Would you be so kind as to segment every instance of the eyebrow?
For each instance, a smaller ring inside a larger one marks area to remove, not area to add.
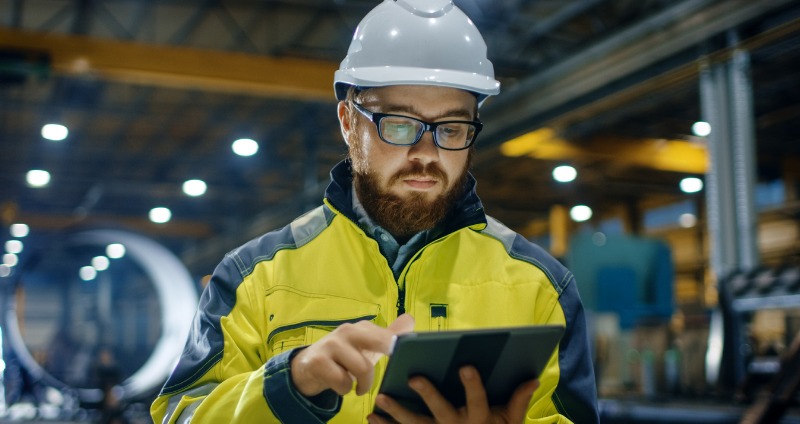
[[[385,113],[403,113],[423,117],[422,113],[412,106],[408,105],[390,105],[380,109]],[[434,120],[444,117],[462,117],[468,120],[473,120],[472,111],[465,108],[457,107],[445,111],[432,119]]]

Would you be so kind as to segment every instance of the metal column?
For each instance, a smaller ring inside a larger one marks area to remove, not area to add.
[[[706,180],[707,219],[711,246],[711,267],[718,279],[734,270],[749,270],[755,268],[759,262],[756,239],[756,217],[753,196],[755,181],[755,151],[754,120],[749,55],[746,51],[736,51],[731,61],[721,64],[705,65],[700,78],[700,93],[703,118],[711,124],[712,131],[708,138],[710,165]]]
[[[704,65],[700,75],[700,96],[703,119],[711,125],[712,130],[707,140],[710,159],[709,170],[706,177],[707,222],[709,235],[711,268],[718,278],[737,268],[736,225],[733,186],[732,142],[730,134],[730,114],[728,97],[726,65],[722,64],[710,65]]]
[[[755,123],[749,53],[741,50],[735,50],[730,60],[724,63],[704,64],[700,76],[700,96],[703,119],[711,124],[712,131],[708,138],[708,149],[710,156],[710,164],[706,180],[707,221],[710,245],[711,268],[718,281],[723,281],[726,276],[737,271],[748,271],[754,269],[759,263],[756,228],[757,223],[753,195],[755,184],[756,163],[755,152]],[[712,317],[706,361],[707,381],[713,385],[720,383],[725,386],[732,386],[741,381],[745,373],[738,349],[738,325],[726,329],[723,323],[723,312],[718,310]],[[730,43],[734,46],[738,43],[734,33],[729,36]],[[730,291],[720,287],[720,297]],[[723,364],[723,350],[728,350],[725,361],[728,365]],[[729,319],[739,319],[734,312]]]
[[[729,84],[731,95],[731,110],[733,118],[730,122],[733,141],[733,153],[734,191],[736,206],[738,253],[738,264],[741,269],[747,270],[754,269],[759,263],[759,257],[757,245],[757,218],[755,210],[754,195],[756,177],[755,118],[753,103],[752,82],[750,72],[750,57],[749,52],[742,50],[736,50],[728,66],[730,79]]]

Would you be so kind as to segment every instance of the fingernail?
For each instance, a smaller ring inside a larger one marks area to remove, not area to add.
[[[424,386],[423,386],[422,382],[416,379],[413,379],[409,381],[409,386],[418,391],[422,390]]]
[[[376,404],[382,408],[384,408],[388,407],[388,402],[386,398],[382,395],[378,395],[376,399]]]
[[[471,380],[473,379],[475,375],[473,369],[469,368],[462,368],[461,371],[462,377],[467,380]]]

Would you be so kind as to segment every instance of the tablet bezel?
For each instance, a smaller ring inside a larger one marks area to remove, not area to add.
[[[465,402],[463,386],[458,375],[458,369],[465,365],[474,365],[481,375],[490,405],[505,405],[519,384],[538,377],[554,353],[564,331],[564,325],[538,325],[534,326],[511,327],[433,332],[409,333],[398,336],[378,392],[385,394],[415,413],[430,414],[426,404],[408,385],[408,379],[414,375],[426,376],[455,407],[463,406]],[[374,411],[386,415],[377,405]]]

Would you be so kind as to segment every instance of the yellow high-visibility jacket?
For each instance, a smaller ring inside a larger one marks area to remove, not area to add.
[[[529,407],[526,423],[598,423],[595,383],[583,309],[572,274],[546,252],[484,213],[471,177],[464,197],[437,231],[438,235],[410,258],[396,279],[377,242],[358,227],[352,207],[350,172],[347,161],[335,166],[324,204],[277,231],[266,234],[228,253],[216,269],[203,295],[182,357],[150,410],[155,423],[191,422],[196,423],[366,423],[386,364],[386,357],[378,363],[372,390],[362,397],[352,392],[342,398],[334,395],[336,406],[320,406],[302,397],[292,385],[288,366],[291,353],[322,338],[340,324],[368,320],[385,327],[404,311],[416,318],[415,332],[535,324],[565,324],[566,332],[543,374]]]

